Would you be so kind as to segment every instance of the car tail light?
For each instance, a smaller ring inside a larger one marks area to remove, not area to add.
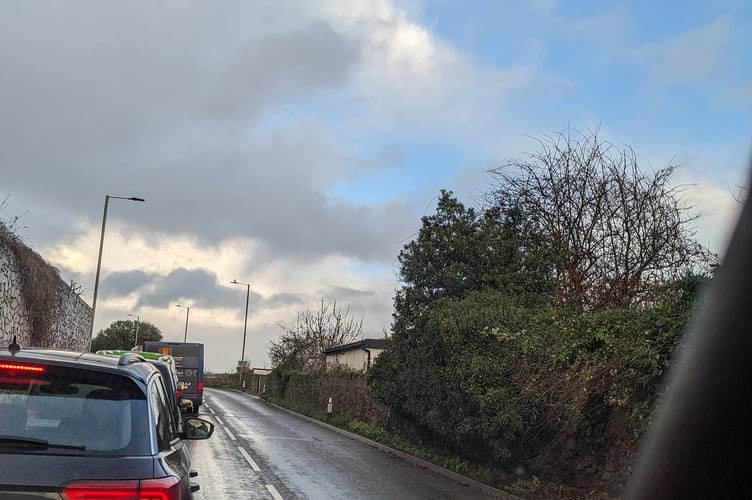
[[[197,387],[198,389],[198,393],[201,394],[203,393],[204,387],[204,382],[202,381],[198,381]]]
[[[176,396],[178,399],[182,398],[183,394],[182,391],[178,390],[176,392]]]
[[[0,362],[0,370],[5,370],[11,372],[36,373],[43,373],[46,371],[44,367],[40,366],[31,365],[16,363]]]
[[[71,483],[63,487],[62,495],[65,500],[180,500],[179,479],[171,476],[163,478],[143,480],[117,481],[82,481]]]

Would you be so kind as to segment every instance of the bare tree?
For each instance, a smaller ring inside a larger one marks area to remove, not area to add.
[[[19,222],[22,217],[28,213],[27,211],[20,215],[13,216],[7,219],[0,218],[0,224],[4,231],[12,235],[16,235],[19,228]],[[8,200],[10,199],[10,194],[7,194],[0,202],[0,212],[7,208],[8,204]]]
[[[304,313],[299,313],[294,323],[290,325],[279,324],[283,331],[279,340],[270,342],[269,357],[274,367],[283,367],[305,371],[315,371],[324,370],[326,361],[325,352],[329,348],[355,341],[362,333],[362,317],[358,320],[351,316],[349,305],[344,310],[338,307],[337,302],[327,303],[322,299],[319,309],[315,312],[308,308]]]
[[[681,196],[686,186],[672,186],[670,181],[678,165],[671,164],[650,174],[639,168],[636,154],[629,146],[620,149],[600,138],[597,129],[584,132],[569,130],[538,140],[538,151],[491,170],[495,180],[489,193],[493,206],[521,208],[550,240],[556,253],[555,281],[557,302],[587,310],[626,306],[651,300],[656,287],[691,273],[708,271],[712,255],[694,240],[694,231],[689,224],[699,216],[691,213],[692,207],[683,204]]]

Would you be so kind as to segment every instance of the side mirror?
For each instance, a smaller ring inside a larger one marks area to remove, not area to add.
[[[199,418],[191,417],[184,420],[183,431],[183,439],[195,440],[208,439],[214,433],[214,424],[206,420],[205,420]]]

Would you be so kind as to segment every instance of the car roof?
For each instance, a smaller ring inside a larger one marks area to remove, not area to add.
[[[146,360],[159,361],[169,364],[174,364],[174,358],[170,355],[153,352],[145,351],[123,350],[116,349],[112,350],[102,350],[96,351],[96,354],[111,356],[121,356],[127,353],[134,353],[146,359]]]
[[[118,357],[112,356],[106,356],[69,350],[31,347],[12,351],[5,347],[0,350],[0,361],[9,362],[7,361],[37,363],[77,368],[85,368],[94,370],[125,374],[142,382],[146,383],[154,372],[158,372],[157,368],[136,353],[128,353]]]

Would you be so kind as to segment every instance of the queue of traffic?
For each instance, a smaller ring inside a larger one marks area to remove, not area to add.
[[[207,439],[213,434],[214,424],[197,416],[198,408],[183,392],[186,384],[180,380],[179,363],[173,355],[143,351],[101,351],[95,354],[54,349],[23,348],[14,340],[0,351],[0,497],[47,498],[56,492],[62,499],[157,498],[189,500],[200,487],[191,480],[198,475],[193,471],[185,440]]]

